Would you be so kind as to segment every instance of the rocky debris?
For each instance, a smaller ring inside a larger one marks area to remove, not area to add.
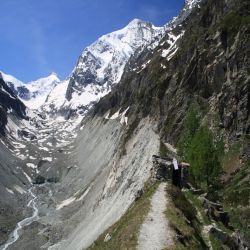
[[[249,242],[246,242],[243,237],[239,234],[238,233],[234,233],[231,235],[223,231],[215,226],[211,226],[209,232],[209,234],[213,236],[219,240],[222,244],[226,246],[230,249],[235,250],[245,250],[250,248],[250,246]]]
[[[32,140],[30,141],[37,139],[37,136],[32,133],[28,132],[30,131],[24,130],[18,130],[18,136],[23,137],[25,137],[27,139]]]
[[[139,200],[142,196],[144,192],[143,189],[141,189],[137,191],[135,195],[135,201]]]
[[[38,185],[46,183],[45,182],[45,177],[44,177],[40,175],[39,175],[34,179],[36,180],[32,183]]]
[[[196,195],[200,195],[204,194],[204,191],[201,189],[197,189],[193,187],[190,183],[188,183],[188,187],[192,193],[192,194]]]
[[[235,247],[237,247],[236,245],[230,236],[226,233],[216,227],[213,227],[213,225],[210,229],[209,234],[213,235],[215,237],[220,240],[223,244],[230,246],[230,249],[238,249]]]
[[[228,213],[223,210],[223,207],[221,203],[212,202],[205,197],[207,195],[205,194],[201,195],[200,194],[199,198],[202,202],[204,208],[209,219],[213,221],[221,222],[223,223],[225,227],[230,228],[232,229],[229,224],[229,217]]]
[[[233,233],[232,236],[234,242],[237,246],[238,248],[236,249],[241,250],[246,250],[250,249],[250,242],[246,241],[246,240],[240,233],[236,232],[237,233]]]
[[[107,234],[104,239],[104,242],[108,242],[111,238],[111,235],[109,234]]]
[[[173,166],[172,159],[167,157],[161,157],[154,155],[153,158],[153,166],[151,169],[151,179],[156,180],[164,181],[168,180],[172,180],[173,170]]]
[[[49,177],[48,179],[47,177],[47,182],[51,183],[55,183],[59,182],[59,177]]]

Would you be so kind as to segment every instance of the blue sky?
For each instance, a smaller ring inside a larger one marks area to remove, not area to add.
[[[1,12],[0,19],[1,28],[0,43],[0,70],[12,75],[25,82],[45,76],[54,71],[58,74],[61,79],[65,78],[72,70],[82,50],[102,35],[119,29],[127,25],[132,19],[137,18],[152,22],[157,26],[163,25],[173,17],[177,15],[185,0],[0,0],[0,8]]]

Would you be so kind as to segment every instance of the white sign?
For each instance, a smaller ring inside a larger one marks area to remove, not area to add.
[[[174,158],[173,161],[174,169],[177,170],[178,170],[178,164],[176,158]]]

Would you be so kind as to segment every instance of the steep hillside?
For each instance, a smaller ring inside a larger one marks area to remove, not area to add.
[[[24,175],[16,175],[16,166],[23,167],[24,165],[17,156],[12,154],[15,149],[14,145],[8,148],[7,146],[9,142],[6,137],[15,137],[16,129],[16,124],[19,124],[21,119],[28,119],[26,115],[26,107],[15,95],[0,76],[0,160],[0,174],[1,178],[0,187],[0,197],[1,195],[0,204],[1,209],[0,212],[0,219],[1,223],[0,230],[0,244],[7,240],[8,236],[7,233],[13,230],[17,221],[19,221],[23,216],[22,212],[26,199],[23,195],[25,187],[28,183]],[[17,143],[15,146],[18,147]]]
[[[14,93],[5,82],[0,75],[0,88],[1,86],[0,93],[0,98],[1,118],[1,128],[0,132],[1,136],[5,135],[8,123],[8,119],[12,116],[18,120],[23,119],[28,119],[26,115],[26,107],[17,97]]]
[[[157,123],[157,130],[162,140],[176,146],[184,142],[179,140],[185,131],[184,125],[191,107],[194,103],[199,111],[200,125],[208,127],[212,134],[215,142],[223,141],[224,149],[220,156],[223,174],[219,183],[209,188],[213,195],[214,201],[222,202],[231,216],[230,223],[249,240],[249,230],[245,224],[249,224],[249,203],[250,199],[249,182],[250,178],[249,171],[249,131],[250,127],[249,112],[250,108],[249,95],[250,80],[249,75],[249,59],[250,51],[248,46],[250,25],[249,13],[250,7],[248,1],[202,1],[199,6],[181,25],[177,25],[172,31],[167,33],[153,53],[145,51],[136,58],[131,60],[128,65],[121,81],[114,89],[95,106],[91,113],[93,117],[105,115],[109,111],[109,117],[118,112],[129,118],[126,135],[123,139],[125,146],[119,149],[125,154],[126,144],[137,127],[139,121],[144,117],[152,117]]]
[[[194,12],[181,26],[177,26],[172,32],[167,34],[153,53],[144,55],[141,62],[133,62],[128,65],[126,74],[119,85],[96,105],[94,115],[103,114],[111,108],[115,111],[130,106],[130,117],[136,114],[142,117],[149,115],[159,118],[159,130],[166,140],[176,143],[187,111],[191,103],[196,100],[204,107],[206,116],[217,116],[216,128],[221,132],[225,133],[226,139],[232,143],[237,138],[249,134],[249,102],[248,98],[249,92],[249,61],[248,57],[249,51],[247,44],[249,27],[248,4],[245,0],[238,3],[230,2],[215,3],[212,1],[205,1],[202,7]],[[215,122],[214,118],[210,120],[211,122]]]

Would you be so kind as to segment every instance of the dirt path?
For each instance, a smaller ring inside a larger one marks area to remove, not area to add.
[[[165,192],[166,183],[160,183],[159,187],[153,196],[151,202],[151,207],[150,211],[140,229],[138,248],[140,250],[161,250],[174,244],[174,234],[170,227],[165,215],[164,212],[166,208],[168,201]]]

